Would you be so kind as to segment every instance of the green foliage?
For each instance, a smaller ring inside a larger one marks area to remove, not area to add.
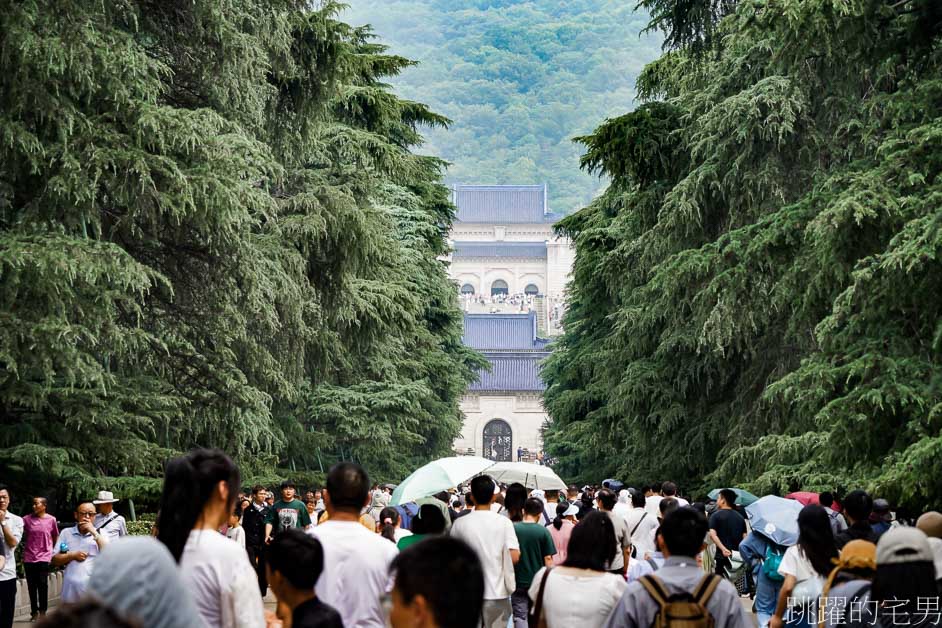
[[[571,138],[589,132],[596,123],[617,113],[633,100],[634,81],[645,62],[655,59],[660,41],[655,35],[641,35],[645,16],[634,11],[632,3],[615,0],[511,1],[396,0],[382,3],[354,0],[347,14],[353,23],[371,23],[396,51],[419,61],[394,81],[397,91],[407,98],[425,102],[454,121],[450,128],[429,131],[427,149],[449,161],[448,182],[502,184],[548,182],[554,210],[565,214],[587,203],[604,187],[604,182],[578,170],[578,149]]]
[[[239,461],[245,478],[270,477],[279,469],[319,472],[339,457],[358,459],[380,478],[394,480],[415,461],[447,452],[460,427],[457,401],[481,359],[460,346],[460,315],[440,255],[452,214],[439,160],[410,153],[422,141],[417,127],[447,122],[423,105],[395,97],[383,81],[411,63],[374,42],[369,32],[338,21],[339,4],[328,0],[315,9],[301,1],[68,2],[0,2],[0,357],[0,475],[24,490],[54,490],[64,499],[106,488],[153,500],[165,458],[197,445],[222,447]]]
[[[547,366],[546,404],[554,420],[545,437],[566,475],[588,479],[617,474],[632,481],[672,478],[695,490],[735,484],[756,492],[865,487],[915,509],[942,504],[942,277],[942,80],[942,7],[924,0],[889,3],[873,0],[775,0],[718,4],[710,2],[652,2],[644,2],[673,47],[643,71],[638,87],[648,102],[632,113],[609,121],[585,138],[584,167],[610,174],[613,182],[601,197],[560,225],[576,240],[577,258],[566,330]]]

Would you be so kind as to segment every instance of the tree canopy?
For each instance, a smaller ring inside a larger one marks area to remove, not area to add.
[[[419,461],[447,452],[460,427],[458,400],[482,359],[462,346],[460,315],[441,255],[453,213],[442,179],[443,161],[409,151],[420,144],[419,126],[444,126],[448,121],[421,104],[395,96],[384,81],[412,63],[375,42],[368,28],[355,28],[338,19],[340,4],[255,0],[65,2],[0,2],[0,468],[5,481],[32,489],[55,487],[68,497],[107,487],[133,495],[153,495],[166,457],[197,445],[221,447],[239,462],[247,479],[323,470],[339,458],[358,460],[377,478],[397,479]]]
[[[660,38],[654,33],[641,35],[647,17],[634,9],[634,3],[617,0],[462,0],[394,0],[378,4],[367,0],[352,0],[346,16],[354,24],[371,23],[394,51],[420,61],[395,79],[397,93],[428,104],[454,121],[450,128],[430,130],[426,150],[450,162],[447,183],[515,184],[549,184],[552,209],[563,214],[587,204],[605,185],[578,168],[579,148],[571,138],[587,133],[604,118],[622,113],[634,98],[634,82],[645,64],[657,57]]]
[[[942,4],[928,0],[739,0],[643,0],[656,26],[666,31],[665,53],[645,68],[637,84],[643,103],[633,112],[610,119],[584,138],[583,168],[611,177],[611,184],[596,201],[563,221],[559,229],[575,238],[577,256],[564,334],[546,368],[546,403],[554,421],[546,433],[547,446],[566,475],[588,479],[616,475],[632,481],[674,478],[693,490],[736,485],[756,492],[866,487],[913,509],[942,503],[942,275],[942,40]]]

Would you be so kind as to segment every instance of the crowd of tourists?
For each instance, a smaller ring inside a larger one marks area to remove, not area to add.
[[[282,482],[277,495],[260,485],[243,494],[239,469],[223,452],[201,448],[168,462],[153,536],[127,537],[126,521],[114,511],[115,496],[106,491],[74,508],[75,524],[60,530],[43,497],[33,499],[33,513],[22,518],[9,512],[10,489],[0,486],[0,517],[5,552],[0,567],[0,628],[11,627],[16,593],[17,548],[19,544],[36,626],[152,627],[392,627],[519,628],[524,626],[633,628],[637,627],[738,628],[794,626],[939,626],[939,593],[942,582],[942,514],[927,511],[909,525],[894,518],[888,504],[857,489],[837,500],[826,492],[797,512],[797,542],[785,546],[771,527],[752,527],[733,490],[722,489],[715,500],[688,502],[672,482],[632,489],[615,482],[564,490],[531,490],[518,483],[502,486],[483,474],[463,485],[407,504],[391,505],[390,487],[372,485],[363,467],[348,461],[330,468],[323,490],[309,490],[299,499],[294,483]],[[60,605],[48,613],[46,582],[50,567],[64,570]]]

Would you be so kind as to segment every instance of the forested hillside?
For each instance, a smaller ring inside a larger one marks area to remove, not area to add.
[[[942,504],[942,143],[942,5],[934,0],[768,0],[761,2],[643,0],[670,43],[664,55],[646,68],[639,83],[643,106],[606,123],[584,138],[584,168],[610,175],[613,182],[595,203],[563,221],[562,229],[576,239],[577,259],[565,334],[547,366],[547,406],[555,421],[546,438],[565,475],[589,479],[616,475],[632,482],[672,478],[694,491],[735,484],[762,494],[771,490],[869,488],[898,503],[918,508]]]
[[[377,479],[399,479],[419,462],[449,451],[462,421],[457,402],[481,359],[460,345],[460,311],[440,256],[453,210],[441,180],[441,161],[409,152],[421,142],[416,126],[442,123],[426,106],[398,99],[382,83],[407,64],[337,18],[339,5],[325,1],[317,11],[301,0],[163,3],[126,2],[0,2],[0,388],[0,475],[25,497],[31,494],[88,495],[105,486],[125,496],[154,496],[166,457],[197,445],[221,447],[238,461],[247,481],[316,473],[338,459],[360,460]]]
[[[453,121],[449,129],[428,130],[426,150],[451,162],[446,181],[469,183],[549,183],[552,210],[567,213],[585,205],[604,186],[597,177],[578,170],[579,148],[571,139],[586,133],[609,116],[621,114],[633,102],[636,77],[647,62],[659,55],[660,37],[639,34],[647,22],[646,14],[634,11],[634,3],[615,0],[392,0],[380,3],[369,0],[352,0],[346,16],[353,24],[370,23],[393,51],[420,62],[393,80],[398,95],[427,104]]]

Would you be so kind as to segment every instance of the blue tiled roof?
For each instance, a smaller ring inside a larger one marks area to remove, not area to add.
[[[543,185],[512,185],[496,186],[474,185],[458,185],[453,188],[453,201],[458,209],[456,218],[458,222],[493,224],[552,223],[559,219],[555,214],[547,213],[546,190]]]
[[[483,370],[478,372],[478,379],[468,387],[470,391],[527,391],[540,392],[545,390],[545,385],[540,376],[540,368],[539,363],[548,356],[549,352],[532,351],[520,353],[484,353],[491,365],[490,372]]]
[[[464,331],[462,339],[463,344],[479,351],[522,350],[543,350],[549,341],[537,337],[537,329],[536,314],[532,312],[527,314],[464,314]]]
[[[453,259],[462,258],[495,258],[510,257],[544,259],[547,257],[546,243],[514,242],[453,242]]]

